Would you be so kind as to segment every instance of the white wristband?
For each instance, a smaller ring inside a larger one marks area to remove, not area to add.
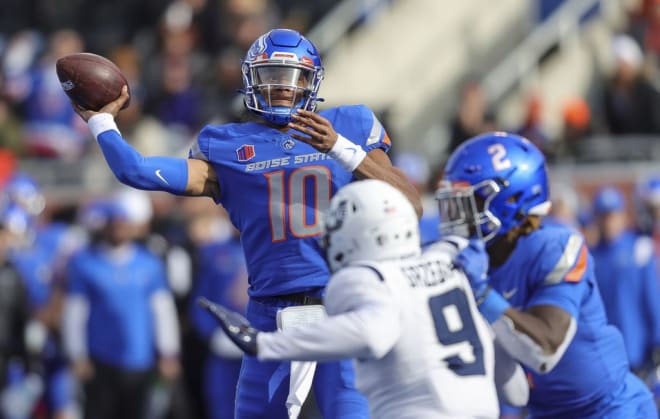
[[[98,140],[98,136],[102,133],[106,131],[113,130],[119,132],[118,128],[112,115],[108,113],[100,113],[92,116],[88,121],[88,125],[91,131],[94,136],[94,138]]]
[[[337,140],[331,150],[329,150],[327,154],[335,160],[345,169],[350,172],[354,171],[366,157],[367,154],[361,147],[339,134]]]

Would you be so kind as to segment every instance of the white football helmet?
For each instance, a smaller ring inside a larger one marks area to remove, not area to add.
[[[352,262],[360,260],[382,260],[420,255],[421,251],[418,220],[415,210],[407,198],[398,190],[384,181],[371,179],[353,182],[339,190],[332,199],[329,208],[324,217],[322,242],[326,252],[326,259],[332,272],[334,272]]]

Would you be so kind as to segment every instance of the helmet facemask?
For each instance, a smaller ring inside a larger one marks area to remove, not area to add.
[[[441,235],[456,235],[467,238],[478,238],[487,241],[493,238],[501,228],[501,222],[489,209],[491,201],[495,198],[502,188],[493,180],[488,179],[474,185],[458,182],[441,181],[435,197],[438,202],[440,213],[440,220],[439,229]]]
[[[245,93],[245,103],[247,108],[259,114],[271,123],[278,125],[285,125],[290,122],[292,113],[297,109],[302,109],[310,111],[314,111],[316,107],[317,95],[323,76],[322,68],[308,66],[294,61],[278,60],[266,60],[262,62],[243,64],[243,77],[246,88]]]

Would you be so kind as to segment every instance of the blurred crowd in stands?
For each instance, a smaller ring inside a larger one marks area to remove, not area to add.
[[[629,7],[628,25],[612,37],[608,51],[607,64],[597,69],[588,92],[564,99],[560,109],[561,128],[555,137],[548,133],[543,120],[544,97],[532,89],[527,98],[523,118],[518,126],[498,126],[495,109],[490,108],[484,91],[477,78],[468,78],[462,85],[457,98],[456,113],[449,122],[450,140],[448,147],[449,152],[467,138],[486,130],[501,129],[518,133],[527,137],[543,150],[550,162],[589,160],[595,143],[584,141],[596,137],[603,141],[620,138],[622,143],[629,137],[653,138],[660,134],[660,0],[640,0]],[[555,8],[562,1],[542,1],[541,4],[553,4]]]
[[[76,419],[85,413],[92,418],[231,418],[234,387],[241,355],[217,330],[215,323],[193,304],[195,296],[203,295],[241,311],[246,303],[247,279],[238,236],[221,208],[210,201],[120,190],[106,197],[83,193],[76,202],[50,204],[39,184],[20,170],[20,158],[73,160],[99,153],[85,124],[72,110],[54,71],[57,57],[87,50],[113,59],[131,82],[131,106],[117,118],[123,135],[145,155],[185,153],[194,134],[206,123],[234,120],[242,111],[240,60],[253,39],[273,27],[290,27],[306,33],[336,2],[328,0],[2,0],[0,4],[0,174],[2,202],[0,206],[0,418]],[[456,98],[456,114],[447,122],[451,133],[447,152],[472,135],[495,129],[506,129],[526,136],[543,150],[552,163],[580,159],[582,141],[599,134],[622,138],[630,134],[660,136],[660,0],[642,0],[638,9],[631,10],[629,29],[613,38],[611,49],[615,64],[595,97],[572,97],[562,107],[563,130],[559,138],[550,138],[540,121],[544,98],[531,94],[521,126],[500,127],[477,78],[467,79]],[[657,296],[656,264],[660,253],[660,177],[641,180],[633,189],[611,189],[584,196],[569,182],[553,184],[555,222],[566,222],[586,232],[596,256],[609,263],[607,271],[639,279],[639,294],[626,293],[633,301],[615,301],[624,293],[605,295],[609,316],[623,329],[637,371],[655,386],[654,368],[660,365],[660,316],[637,299]],[[425,197],[425,215],[421,224],[423,242],[436,240],[438,215],[432,192],[439,167],[432,167],[422,156],[395,149],[394,163],[403,169]],[[648,326],[648,334],[630,326],[636,323]],[[632,311],[632,320],[618,310]]]
[[[0,2],[0,146],[11,149],[19,156],[76,159],[90,152],[90,135],[81,120],[73,113],[54,72],[56,59],[67,54],[86,51],[107,56],[119,66],[129,81],[132,93],[131,106],[122,114],[119,123],[125,136],[144,152],[176,150],[186,145],[192,134],[209,121],[227,121],[242,111],[242,103],[236,92],[241,86],[240,62],[247,48],[259,35],[276,26],[285,26],[305,32],[334,4],[330,1],[267,0],[156,0],[135,2],[127,0],[75,1],[10,1]]]

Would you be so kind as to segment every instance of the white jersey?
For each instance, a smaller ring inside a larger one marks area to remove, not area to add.
[[[493,375],[494,365],[493,341],[489,328],[477,310],[468,281],[460,271],[451,268],[451,251],[442,244],[419,257],[385,262],[357,262],[336,272],[328,282],[325,303],[329,318],[310,327],[291,329],[275,333],[260,333],[257,338],[259,360],[331,360],[354,357],[358,389],[367,397],[372,418],[498,418],[499,410]]]

